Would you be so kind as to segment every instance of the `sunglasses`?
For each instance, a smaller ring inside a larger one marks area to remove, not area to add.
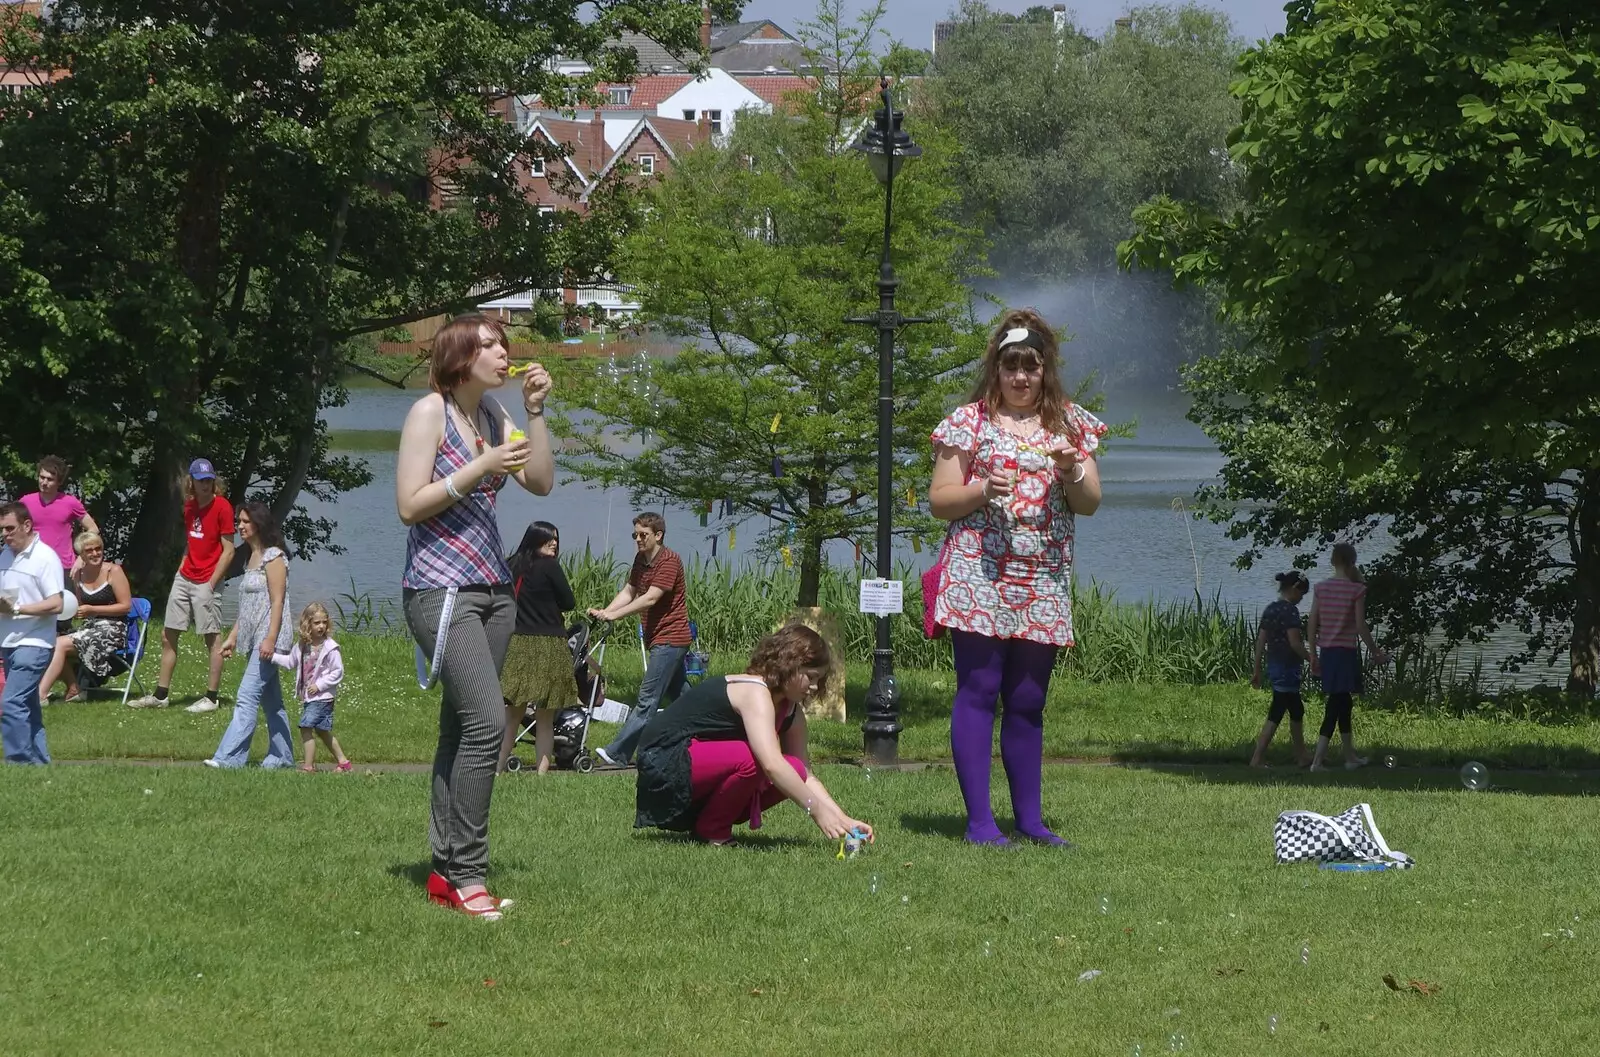
[[[649,539],[653,533],[645,532],[636,532],[631,534],[631,538],[637,541],[641,541]]]

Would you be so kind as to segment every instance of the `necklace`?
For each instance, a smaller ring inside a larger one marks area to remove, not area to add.
[[[1023,438],[1030,436],[1040,428],[1040,416],[1037,412],[1023,417],[1010,412],[1002,411],[995,414],[995,422],[1000,428],[1014,437]]]
[[[484,442],[473,416],[469,416],[461,406],[456,397],[452,393],[450,400],[458,415],[465,421],[473,436],[477,450],[480,454],[484,449]]]

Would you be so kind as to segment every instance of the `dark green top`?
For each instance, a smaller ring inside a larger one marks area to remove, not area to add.
[[[652,827],[682,831],[691,831],[700,806],[693,801],[689,749],[690,741],[748,740],[742,719],[729,702],[727,677],[708,678],[679,697],[671,706],[656,713],[643,729],[637,757],[636,828]],[[780,736],[791,727],[797,711],[792,705],[777,725]]]

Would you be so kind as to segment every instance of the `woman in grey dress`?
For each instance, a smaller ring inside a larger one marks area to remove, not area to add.
[[[260,766],[270,769],[293,767],[295,760],[290,727],[277,667],[273,663],[273,653],[287,653],[292,643],[292,630],[285,616],[287,608],[287,563],[280,529],[265,504],[254,501],[243,503],[237,515],[237,530],[242,542],[251,548],[240,585],[238,618],[222,646],[225,658],[238,651],[247,659],[235,702],[232,719],[213,757],[204,762],[214,768],[241,768],[246,765],[259,711],[264,712],[269,738],[267,754]]]

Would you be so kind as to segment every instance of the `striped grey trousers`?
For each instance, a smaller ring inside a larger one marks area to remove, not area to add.
[[[488,865],[488,838],[490,803],[506,718],[499,678],[515,623],[515,604],[511,585],[459,587],[438,678],[443,690],[440,714],[440,734],[434,762],[429,832],[433,869],[459,889],[484,883]],[[410,633],[426,655],[432,656],[446,589],[404,590],[403,607]]]

